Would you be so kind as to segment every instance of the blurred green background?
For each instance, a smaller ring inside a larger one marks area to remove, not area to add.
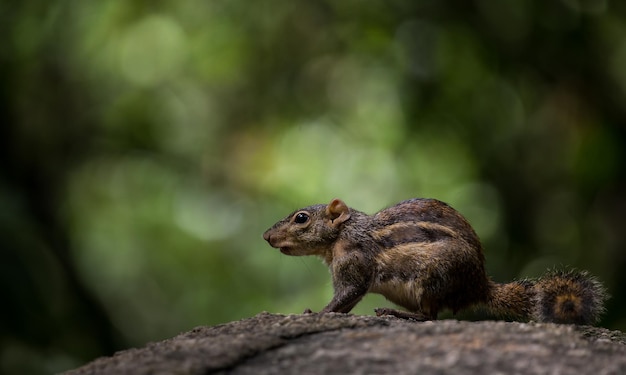
[[[34,374],[67,370],[114,351],[166,338],[199,325],[212,325],[252,316],[260,312],[291,313],[321,309],[333,294],[329,274],[319,259],[285,257],[262,241],[263,231],[294,209],[340,196],[352,207],[371,213],[410,197],[433,197],[450,203],[469,219],[485,243],[488,273],[497,281],[536,276],[555,265],[587,269],[600,278],[613,296],[600,326],[626,331],[626,233],[626,3],[606,0],[514,1],[333,1],[273,0],[258,2],[232,0],[196,1],[51,1],[0,2],[0,31],[4,41],[0,54],[0,271],[3,306],[0,312],[0,372]],[[353,312],[372,315],[372,307],[390,304],[371,295]]]

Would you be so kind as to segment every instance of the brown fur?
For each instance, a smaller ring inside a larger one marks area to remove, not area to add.
[[[536,281],[519,281],[506,284],[496,284],[487,277],[484,267],[484,258],[480,240],[466,219],[450,206],[437,200],[417,198],[398,203],[371,216],[350,208],[337,198],[326,205],[314,205],[295,211],[266,231],[262,237],[286,255],[319,255],[329,267],[333,278],[334,297],[321,312],[349,312],[367,292],[383,294],[390,301],[409,310],[405,313],[389,309],[378,309],[376,314],[389,314],[412,319],[435,319],[440,310],[448,308],[454,312],[476,305],[482,305],[495,315],[517,319],[586,324],[595,322],[602,310],[602,303],[606,297],[602,286],[585,273],[556,273]]]

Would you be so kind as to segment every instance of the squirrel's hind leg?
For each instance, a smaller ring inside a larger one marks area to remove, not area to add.
[[[375,312],[377,316],[393,316],[402,319],[418,321],[436,320],[436,315],[435,317],[431,317],[419,312],[409,312],[403,311],[387,308],[376,308]]]

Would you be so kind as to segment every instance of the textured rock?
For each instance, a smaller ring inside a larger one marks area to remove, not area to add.
[[[477,374],[626,374],[626,334],[594,327],[547,324],[500,322],[462,322],[451,320],[428,322],[411,322],[389,317],[356,316],[347,314],[329,314],[283,315],[261,313],[255,317],[212,327],[199,327],[165,341],[149,344],[144,348],[122,351],[111,357],[101,358],[66,374],[204,374],[213,373],[268,374],[303,373],[309,374],[356,373],[380,374],[393,373],[445,374],[450,373]]]

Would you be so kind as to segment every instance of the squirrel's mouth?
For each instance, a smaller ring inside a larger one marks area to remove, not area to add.
[[[280,250],[280,252],[284,254],[289,255],[293,254],[294,247],[293,244],[288,241],[272,241],[271,239],[268,241],[270,245],[271,246]]]
[[[293,248],[287,247],[280,247],[279,250],[282,253],[286,255],[291,255],[292,249]]]

